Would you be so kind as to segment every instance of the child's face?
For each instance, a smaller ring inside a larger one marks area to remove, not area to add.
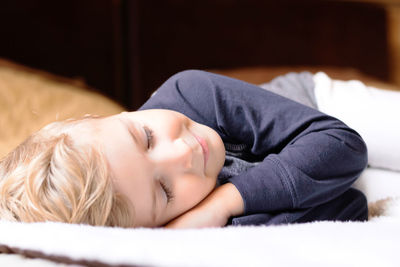
[[[212,129],[204,125],[196,123],[180,113],[168,110],[155,109],[149,110],[123,113],[108,117],[90,120],[75,127],[71,131],[72,138],[79,142],[91,142],[102,147],[114,177],[113,182],[117,190],[128,198],[134,206],[135,227],[143,226],[150,227],[161,226],[195,206],[215,188],[216,178],[222,167],[225,159],[225,148],[219,135]],[[168,193],[174,197],[168,202]]]

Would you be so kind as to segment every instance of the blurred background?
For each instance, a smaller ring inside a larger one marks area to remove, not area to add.
[[[314,1],[309,0],[285,1],[249,0],[97,0],[3,0],[0,10],[0,58],[5,60],[79,81],[109,97],[131,110],[137,109],[161,83],[171,75],[185,69],[206,69],[224,73],[236,72],[249,73],[253,70],[273,74],[275,68],[289,70],[300,67],[314,69],[329,67],[342,71],[353,70],[369,77],[394,84],[400,85],[400,1],[395,0],[335,1],[324,0]]]

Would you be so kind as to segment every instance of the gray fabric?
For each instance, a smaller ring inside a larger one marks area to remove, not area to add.
[[[217,184],[217,186],[221,185],[227,182],[228,182],[229,178],[239,174],[245,171],[250,168],[254,167],[259,163],[257,162],[249,162],[247,161],[234,156],[230,155],[229,151],[227,151],[226,154],[224,166],[218,175]]]
[[[318,109],[318,108],[314,91],[315,85],[313,78],[313,74],[309,72],[302,72],[300,73],[289,73],[285,75],[279,76],[272,80],[271,82],[260,85],[260,87],[295,101],[313,108]]]

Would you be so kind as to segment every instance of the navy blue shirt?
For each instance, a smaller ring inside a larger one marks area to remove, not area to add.
[[[191,70],[179,73],[168,79],[140,109],[168,109],[180,112],[197,122],[213,128],[221,137],[227,148],[227,154],[238,152],[237,156],[248,162],[258,162],[252,166],[226,180],[236,186],[244,201],[244,215],[263,213],[275,213],[283,211],[314,207],[333,199],[344,193],[358,177],[367,164],[367,150],[364,142],[358,133],[337,119],[306,106],[256,86],[231,78],[202,71]]]

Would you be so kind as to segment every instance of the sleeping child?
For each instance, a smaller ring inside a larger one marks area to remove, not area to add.
[[[49,221],[123,227],[158,227],[181,228],[221,227],[229,225],[267,225],[308,222],[317,220],[364,221],[368,215],[367,201],[363,193],[351,187],[367,165],[367,147],[358,133],[343,122],[318,110],[315,78],[308,72],[281,76],[261,88],[235,79],[202,71],[191,70],[176,74],[166,81],[138,111],[123,113],[107,117],[86,116],[81,119],[51,123],[31,136],[6,156],[0,163],[0,219],[26,222]]]

